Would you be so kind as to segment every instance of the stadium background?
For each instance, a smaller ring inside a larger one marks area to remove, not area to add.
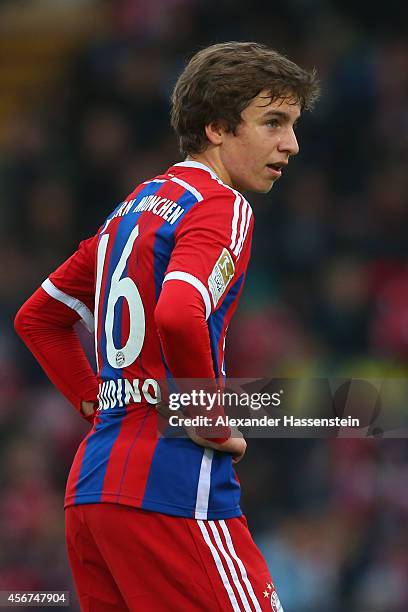
[[[340,0],[251,0],[70,0],[3,0],[0,4],[0,485],[0,589],[72,590],[64,547],[62,502],[66,474],[78,442],[87,427],[45,379],[44,375],[14,334],[11,321],[20,304],[60,261],[70,254],[81,238],[93,233],[106,214],[140,181],[181,159],[168,124],[168,99],[172,84],[188,56],[207,43],[232,39],[265,41],[308,68],[316,65],[322,82],[322,99],[313,115],[303,117],[299,131],[301,153],[269,196],[251,197],[256,219],[252,261],[243,300],[229,335],[230,374],[252,376],[406,376],[408,351],[407,200],[408,186],[408,54],[406,3]],[[251,527],[269,563],[286,612],[405,612],[408,608],[408,446],[405,440],[251,440],[245,460],[239,468],[244,491],[243,503]]]

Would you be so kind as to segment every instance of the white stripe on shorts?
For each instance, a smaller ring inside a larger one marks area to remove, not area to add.
[[[217,550],[211,541],[206,525],[205,521],[198,520],[197,522],[202,534],[204,539],[210,550],[214,559],[216,566],[231,603],[234,612],[241,612],[241,609],[238,603],[234,592],[230,582],[226,573],[219,555]]]
[[[228,549],[231,555],[237,563],[240,570],[241,575],[242,579],[246,586],[251,599],[256,611],[257,612],[261,612],[261,608],[259,603],[257,599],[252,586],[248,578],[246,570],[244,565],[240,558],[236,554],[230,534],[227,526],[224,520],[220,520],[219,522],[224,534],[226,541]]]
[[[213,534],[217,546],[224,558],[226,562],[232,578],[234,584],[239,594],[241,600],[244,607],[245,612],[252,612],[252,610],[240,581],[236,572],[235,567],[231,558],[226,551],[223,544],[215,521],[208,521]]]

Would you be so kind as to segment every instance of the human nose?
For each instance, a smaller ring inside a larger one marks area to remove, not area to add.
[[[279,143],[278,148],[281,152],[286,152],[289,156],[296,155],[299,151],[299,147],[297,139],[294,130],[291,128],[286,131],[285,135],[281,138]]]

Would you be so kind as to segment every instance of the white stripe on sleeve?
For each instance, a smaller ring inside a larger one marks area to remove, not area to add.
[[[242,242],[238,251],[237,257],[239,257],[241,252],[247,235],[250,222],[252,214],[252,210],[250,206],[248,204],[248,211],[247,218],[244,231],[243,238]]]
[[[63,303],[70,308],[77,312],[80,317],[82,322],[89,332],[94,333],[94,319],[93,315],[89,309],[84,303],[60,290],[47,278],[41,285],[44,290],[53,298]]]
[[[247,202],[244,200],[242,208],[242,213],[239,234],[239,239],[237,243],[233,252],[237,256],[240,251],[244,238],[244,231],[246,220],[247,215],[249,210],[249,206]]]
[[[204,521],[198,520],[198,524],[204,539],[210,550],[214,559],[216,566],[231,603],[234,612],[242,612],[236,598],[233,590],[226,573],[219,555],[211,540]]]
[[[163,283],[169,280],[181,280],[186,282],[190,284],[196,288],[200,293],[203,299],[205,305],[206,317],[206,321],[211,313],[211,302],[208,290],[202,282],[202,281],[197,278],[191,274],[186,272],[178,271],[172,271],[167,274],[164,278]]]
[[[242,201],[240,194],[237,193],[235,198],[234,205],[234,209],[232,222],[231,241],[230,248],[232,251],[235,247],[236,243],[237,230],[239,217],[240,208]]]

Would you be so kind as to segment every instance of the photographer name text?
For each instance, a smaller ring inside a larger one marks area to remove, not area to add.
[[[319,418],[315,417],[309,418],[299,418],[292,416],[286,416],[273,418],[268,416],[245,418],[235,418],[224,415],[220,415],[216,417],[204,416],[186,417],[174,414],[169,417],[169,426],[178,427],[182,426],[187,427],[228,427],[300,427],[356,427],[360,427],[360,420],[356,418],[348,417]]]

